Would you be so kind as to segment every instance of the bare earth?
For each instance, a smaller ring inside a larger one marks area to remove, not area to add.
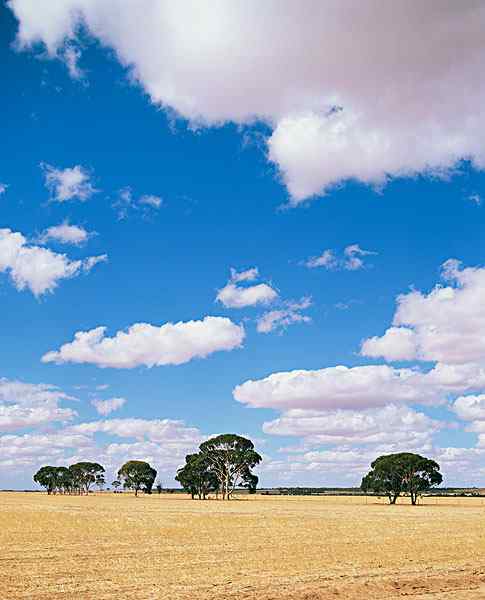
[[[219,501],[198,502],[181,495],[142,496],[102,494],[85,497],[52,496],[30,493],[0,493],[0,596],[1,600],[30,599],[198,599],[317,600],[331,598],[393,598],[473,600],[485,598],[485,501],[481,499],[428,499],[418,508],[402,504],[394,507],[362,498],[328,497],[246,497],[226,503]]]

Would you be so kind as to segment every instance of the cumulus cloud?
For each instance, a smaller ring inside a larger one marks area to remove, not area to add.
[[[98,399],[94,399],[90,402],[96,409],[99,414],[105,416],[123,407],[126,402],[126,399],[121,397],[114,397],[116,398],[105,399],[107,400]]]
[[[451,1],[418,4],[370,2],[351,4],[339,2],[311,3],[303,13],[299,4],[288,0],[205,5],[202,12],[197,2],[175,3],[160,1],[141,8],[137,3],[115,0],[100,3],[89,0],[70,0],[50,4],[48,11],[32,0],[10,0],[9,4],[20,24],[16,43],[24,50],[42,42],[49,55],[64,59],[65,47],[76,43],[81,23],[102,45],[111,48],[132,79],[139,82],[155,105],[169,108],[194,124],[216,127],[228,121],[244,125],[261,119],[273,129],[267,141],[269,159],[276,164],[294,205],[345,180],[355,179],[373,186],[383,186],[391,177],[442,173],[453,168],[460,159],[467,158],[480,170],[485,164],[483,104],[485,93],[482,71],[485,54],[485,7],[478,0],[464,5]],[[406,40],[407,53],[402,53],[402,40]],[[352,21],[352,36],[347,35]]]
[[[73,419],[76,413],[73,409],[60,407],[59,402],[67,400],[76,400],[71,396],[67,395],[55,386],[48,384],[33,384],[0,378],[0,432],[11,431],[24,428],[42,425],[58,421],[63,422]]]
[[[457,260],[449,260],[443,265],[442,278],[450,285],[438,285],[428,294],[415,290],[397,297],[397,309],[394,316],[393,325],[382,337],[374,337],[364,341],[361,348],[362,355],[373,357],[381,356],[387,360],[413,360],[438,361],[450,364],[481,363],[485,356],[485,307],[483,300],[485,293],[485,268],[463,268]]]
[[[81,245],[87,241],[92,234],[85,230],[82,226],[72,225],[67,221],[65,221],[59,225],[47,228],[39,237],[38,242],[44,244],[52,240],[64,244]]]
[[[368,357],[380,357],[385,356],[387,360],[397,361],[402,360],[412,360],[416,357],[417,347],[415,334],[411,329],[404,327],[390,327],[382,337],[377,336],[367,339],[362,343],[361,354]]]
[[[485,420],[485,395],[483,394],[477,395],[461,396],[456,399],[453,404],[453,411],[462,419],[470,421],[481,420]]]
[[[300,323],[307,323],[311,322],[311,317],[300,313],[311,306],[311,297],[304,297],[297,302],[291,301],[284,302],[284,307],[278,310],[268,311],[258,318],[257,323],[257,331],[261,333],[268,333],[280,329],[284,329],[293,324]]]
[[[50,351],[41,358],[44,363],[54,362],[58,364],[67,363],[90,363],[102,367],[131,368],[143,365],[149,367],[165,365],[177,365],[185,363],[195,358],[204,358],[217,351],[228,351],[241,347],[245,334],[243,326],[237,325],[227,318],[206,316],[203,320],[173,323],[166,323],[160,327],[145,323],[136,323],[126,331],[119,331],[111,338],[105,336],[106,327],[98,327],[89,331],[82,331],[75,333],[73,341],[65,344],[57,351]]]
[[[242,308],[259,304],[268,304],[274,301],[278,297],[278,293],[269,285],[265,283],[261,283],[244,287],[237,284],[242,282],[253,281],[259,276],[258,268],[252,268],[245,271],[239,272],[231,268],[231,277],[227,284],[221,289],[218,292],[216,300],[222,303],[226,308]]]
[[[308,268],[318,268],[322,267],[328,270],[359,270],[365,266],[364,257],[378,254],[372,251],[362,249],[358,244],[353,244],[344,248],[342,257],[337,256],[333,250],[329,249],[324,250],[321,255],[308,258],[303,264]]]
[[[0,183],[0,196],[6,193],[6,191],[8,187],[8,185],[4,183]]]
[[[83,460],[94,460],[101,463],[110,472],[114,475],[116,471],[126,460],[133,459],[145,460],[156,466],[157,470],[171,478],[179,465],[183,464],[186,453],[194,451],[203,438],[201,432],[196,428],[187,426],[183,421],[164,419],[153,420],[135,419],[108,419],[70,426],[55,432],[0,436],[0,467],[7,469],[14,469],[17,474],[24,468],[27,472],[29,480],[33,471],[43,464],[70,464]],[[127,439],[122,442],[100,443],[96,438],[96,433],[103,433]]]
[[[387,405],[388,406],[358,411],[341,409],[325,411],[318,411],[294,409],[285,412],[277,419],[264,423],[263,428],[265,433],[273,435],[303,437],[305,445],[336,444],[370,444],[397,443],[406,446],[414,446],[431,443],[431,435],[442,427],[443,423],[432,419],[426,415],[404,406]]]
[[[397,402],[418,403],[440,402],[441,397],[434,385],[429,385],[423,374],[411,369],[395,369],[386,365],[352,367],[340,366],[324,368],[319,370],[298,370],[274,373],[260,380],[249,380],[235,387],[233,393],[235,400],[253,407],[283,409],[295,408],[320,410],[342,408],[360,409],[381,406]]]
[[[64,202],[76,199],[82,201],[86,201],[98,191],[91,182],[91,175],[86,169],[79,165],[77,165],[71,168],[59,169],[45,163],[41,163],[41,167],[44,173],[45,180],[45,184],[51,195],[51,200],[59,202]]]
[[[46,248],[28,244],[26,239],[20,232],[14,232],[9,229],[0,229],[0,273],[8,273],[18,291],[29,288],[36,297],[52,291],[58,286],[60,280],[75,277],[83,271],[88,272],[96,263],[107,260],[107,255],[72,261],[64,254],[56,253]]]

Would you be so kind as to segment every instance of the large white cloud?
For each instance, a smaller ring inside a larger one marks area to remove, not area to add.
[[[409,447],[413,447],[431,442],[431,435],[445,424],[432,419],[423,413],[416,411],[404,406],[387,406],[359,411],[355,410],[343,410],[317,411],[294,409],[285,412],[275,420],[264,423],[263,430],[268,434],[283,436],[298,436],[303,438],[305,443],[310,445],[327,444],[371,444],[394,443]]]
[[[477,420],[481,420],[485,421],[485,394],[478,395],[459,396],[453,403],[453,410],[461,419],[473,421]]]
[[[114,476],[117,469],[126,461],[132,459],[146,460],[172,480],[178,466],[183,464],[185,454],[194,451],[203,439],[201,432],[197,428],[188,426],[182,421],[163,419],[154,420],[136,419],[107,419],[107,420],[82,423],[53,432],[45,433],[34,432],[21,435],[0,435],[0,466],[5,469],[14,469],[16,473],[25,472],[29,479],[39,466],[47,464],[66,465],[82,460],[93,460],[102,464],[108,470],[108,476]],[[101,433],[127,439],[120,442],[96,440],[96,433]],[[108,485],[111,480],[107,478]]]
[[[372,185],[382,185],[391,176],[406,176],[421,172],[439,173],[453,166],[459,158],[470,158],[479,169],[485,165],[485,110],[485,83],[483,79],[485,6],[478,0],[462,3],[450,0],[415,3],[384,3],[373,0],[364,3],[310,2],[303,7],[293,0],[190,2],[177,3],[161,0],[141,4],[135,0],[67,0],[45,3],[34,0],[9,0],[9,4],[19,21],[18,44],[24,48],[42,42],[50,55],[66,59],[66,48],[70,53],[70,69],[76,76],[80,69],[74,64],[79,52],[75,45],[80,23],[104,45],[114,50],[119,61],[129,68],[131,77],[142,85],[154,103],[169,108],[196,124],[219,125],[225,122],[248,123],[261,118],[274,129],[268,140],[268,158],[276,164],[295,204],[345,179],[355,178]]]
[[[274,408],[283,410],[293,408],[322,410],[340,408],[360,409],[381,406],[395,402],[426,403],[439,401],[440,394],[436,387],[427,385],[422,373],[409,369],[395,369],[386,365],[372,365],[349,368],[345,366],[330,367],[317,370],[298,370],[274,373],[260,380],[249,380],[234,388],[234,396],[236,400],[254,407]]]
[[[64,422],[72,420],[77,413],[71,408],[64,408],[60,406],[60,401],[69,401],[76,400],[55,386],[48,384],[33,384],[0,378],[0,432],[12,431],[57,422]]]
[[[56,253],[46,248],[28,244],[26,239],[21,233],[6,229],[0,229],[0,273],[5,272],[9,274],[15,286],[19,290],[29,288],[36,297],[52,291],[58,286],[60,280],[74,277],[83,272],[88,272],[96,263],[107,261],[107,255],[92,257],[82,260],[71,260],[64,254]]]
[[[326,410],[339,409],[364,409],[398,403],[425,404],[443,403],[452,394],[481,390],[485,388],[485,368],[475,364],[457,365],[438,364],[426,372],[415,368],[396,368],[386,365],[374,365],[347,367],[342,365],[314,370],[298,370],[274,373],[262,379],[256,380],[249,380],[235,387],[233,393],[235,400],[254,407],[274,408],[279,410],[300,409]]]
[[[42,362],[69,363],[91,363],[101,367],[130,368],[143,365],[149,367],[165,365],[176,365],[188,362],[194,358],[204,358],[217,351],[228,351],[241,346],[245,335],[243,326],[234,324],[229,318],[205,316],[203,320],[173,323],[156,326],[146,323],[137,323],[129,327],[128,331],[119,331],[111,338],[105,336],[106,327],[98,327],[89,331],[82,331],[75,333],[73,341],[65,344],[57,351],[50,351],[42,357]]]
[[[443,278],[449,285],[437,285],[428,295],[416,290],[398,297],[397,302],[398,306],[393,320],[393,326],[381,337],[373,337],[363,342],[361,351],[363,355],[373,357],[381,356],[388,360],[415,360],[438,361],[450,364],[483,363],[485,356],[485,304],[482,300],[485,296],[485,268],[461,268],[459,261],[449,260],[443,266]]]

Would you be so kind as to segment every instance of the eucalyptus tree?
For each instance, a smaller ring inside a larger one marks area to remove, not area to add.
[[[432,487],[441,483],[443,478],[439,471],[440,467],[435,461],[414,453],[399,453],[395,454],[385,455],[379,457],[371,463],[371,469],[362,480],[361,487],[362,491],[370,491],[388,496],[390,504],[395,504],[399,496],[404,493],[409,493],[412,505],[416,504],[418,496]]]
[[[119,470],[117,475],[119,480],[123,482],[124,488],[134,490],[136,497],[139,491],[141,490],[148,494],[151,494],[153,485],[157,475],[157,471],[146,462],[137,460],[132,460],[125,463]]]
[[[229,500],[237,485],[251,481],[255,485],[251,469],[261,462],[262,458],[255,450],[251,440],[235,434],[223,434],[207,440],[200,445],[200,453],[207,462],[208,468],[214,474],[217,479],[223,499]]]
[[[211,464],[204,453],[201,452],[193,454],[186,455],[186,464],[178,470],[175,478],[187,492],[191,494],[193,500],[197,494],[199,499],[206,499],[208,493],[212,491],[217,491],[219,486],[219,482],[215,472],[210,469]]]
[[[97,463],[84,461],[85,462],[79,462],[69,466],[69,470],[72,476],[73,487],[80,493],[89,494],[90,487],[94,484],[101,486],[105,484],[104,476],[105,470],[103,466]]]

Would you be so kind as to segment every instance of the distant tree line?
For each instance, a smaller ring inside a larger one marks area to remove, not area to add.
[[[94,462],[79,462],[68,467],[62,466],[43,466],[33,476],[34,481],[46,489],[48,494],[88,494],[93,485],[103,488],[105,484],[105,470],[103,466]],[[111,484],[116,488],[122,486],[126,489],[133,490],[136,496],[140,490],[150,494],[158,472],[146,462],[133,460],[125,463],[117,473],[118,479]]]
[[[255,450],[253,441],[235,434],[223,434],[201,443],[198,452],[186,456],[185,465],[178,469],[175,478],[186,492],[194,499],[206,500],[210,493],[229,501],[237,487],[246,487],[250,493],[255,493],[259,479],[251,470],[263,460]],[[412,505],[416,505],[418,496],[443,482],[438,463],[421,455],[410,453],[398,453],[380,456],[371,463],[371,469],[362,479],[361,492],[387,496],[390,504],[394,504],[401,495],[410,495]],[[34,481],[46,489],[48,494],[88,494],[94,485],[102,489],[105,484],[105,468],[96,462],[79,462],[69,466],[42,466],[33,477]],[[117,474],[117,479],[111,483],[116,492],[119,487],[134,491],[136,497],[140,491],[151,494],[158,472],[145,461],[131,460],[122,465]],[[161,492],[163,487],[158,482],[156,489]],[[302,488],[303,492],[314,488]]]
[[[259,478],[250,470],[262,461],[261,457],[254,449],[254,445],[249,439],[233,434],[223,434],[205,441],[200,445],[198,453],[187,455],[185,465],[179,469],[175,478],[193,498],[206,499],[209,493],[215,493],[216,497],[221,496],[223,500],[229,500],[237,486],[246,487],[250,493],[255,493]],[[79,462],[68,467],[62,466],[43,466],[33,476],[34,481],[46,489],[48,494],[88,494],[94,484],[102,489],[105,484],[105,468],[96,462]],[[116,492],[120,487],[134,491],[137,497],[139,490],[150,495],[158,472],[145,461],[132,460],[125,463],[118,471],[116,480],[111,484]],[[155,487],[160,494],[162,487],[160,483]]]

